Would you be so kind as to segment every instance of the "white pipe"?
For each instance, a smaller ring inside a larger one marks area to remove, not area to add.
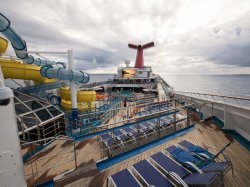
[[[75,81],[71,81],[70,84],[71,97],[72,109],[76,109],[77,107],[77,89]],[[74,59],[73,54],[73,50],[71,49],[72,50],[68,50],[68,56],[69,70],[74,70],[74,64],[73,57]]]

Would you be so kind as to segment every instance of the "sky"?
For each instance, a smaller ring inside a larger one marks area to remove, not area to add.
[[[144,65],[152,66],[154,73],[163,74],[250,74],[250,0],[244,0],[45,0],[41,1],[27,0],[0,0],[0,12],[10,20],[13,28],[26,42],[30,51],[65,51],[73,48],[75,68],[90,73],[116,73],[118,66],[124,66],[124,60],[128,58],[133,66],[135,59],[136,51],[128,48],[128,43],[142,44],[154,41],[156,47],[144,50]],[[51,60],[62,61],[67,60],[62,56],[45,56]],[[7,54],[14,54],[10,45]]]

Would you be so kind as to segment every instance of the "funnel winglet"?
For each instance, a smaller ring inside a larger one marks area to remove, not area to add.
[[[137,49],[137,53],[135,65],[134,67],[137,68],[143,68],[144,66],[143,54],[143,50],[151,47],[154,47],[154,42],[152,42],[142,45],[128,44],[128,47],[133,49]]]

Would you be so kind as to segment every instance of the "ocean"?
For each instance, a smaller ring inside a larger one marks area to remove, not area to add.
[[[161,77],[174,88],[175,91],[184,91],[193,92],[208,93],[224,95],[231,96],[245,97],[250,98],[250,75],[241,74],[219,75],[209,74],[211,75],[206,75],[194,74],[190,75],[184,74],[161,74]],[[113,78],[114,74],[90,74],[90,82],[95,82],[108,80]]]

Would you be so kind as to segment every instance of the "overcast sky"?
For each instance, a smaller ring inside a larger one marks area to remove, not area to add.
[[[29,50],[64,51],[72,48],[74,52],[76,67],[90,73],[115,73],[118,66],[123,66],[125,58],[130,59],[133,65],[137,51],[127,48],[129,42],[136,44],[154,41],[156,47],[145,50],[145,64],[153,67],[154,72],[159,73],[250,73],[250,0],[244,0],[123,0],[42,0],[38,1],[30,0],[0,0],[0,12],[10,19],[12,26],[22,37],[27,42]],[[50,57],[57,60],[62,58]],[[13,49],[9,49],[9,54]]]

